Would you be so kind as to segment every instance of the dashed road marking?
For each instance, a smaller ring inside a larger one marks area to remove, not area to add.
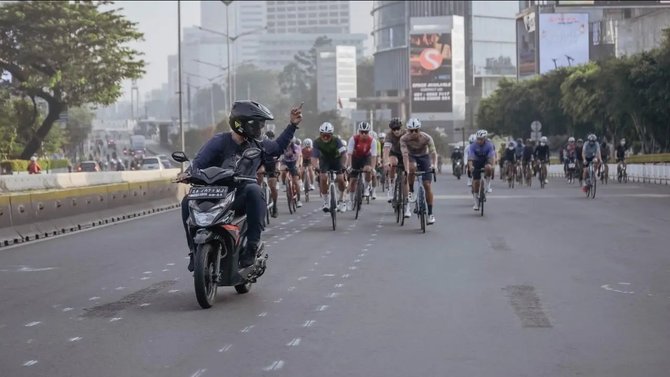
[[[99,300],[101,298],[97,296],[95,296],[90,298],[87,300],[92,301]]]
[[[207,369],[201,369],[193,373],[190,377],[199,377],[203,376]]]
[[[321,276],[326,277],[334,277],[337,275],[333,274],[327,273],[329,274],[324,274]]]
[[[322,305],[318,307],[317,307],[316,311],[317,311],[321,312],[326,310],[328,307],[328,305]]]
[[[110,322],[114,322],[122,320],[122,317],[115,317],[113,318],[112,318],[108,321]]]
[[[300,345],[301,341],[301,338],[293,338],[288,344],[287,342],[287,346],[291,346],[294,347]]]
[[[300,281],[304,280],[308,278],[307,276],[302,276],[298,278],[298,281]]]
[[[343,286],[343,284],[339,283],[337,284],[335,284],[334,287],[337,288],[342,288]]]
[[[226,344],[225,346],[217,351],[221,353],[226,352],[231,349],[232,345],[233,344]]]
[[[30,360],[26,362],[22,365],[25,367],[29,367],[34,365],[38,363],[38,361],[36,360]]]
[[[348,278],[351,276],[348,274],[344,274],[340,277],[343,278]]]
[[[63,312],[67,312],[73,310],[73,308],[69,307],[64,308],[62,310]]]
[[[259,314],[258,317],[266,317],[268,313],[267,312],[263,312]]]
[[[311,327],[317,322],[314,320],[307,320],[303,325],[303,327]]]
[[[279,360],[274,362],[269,366],[262,369],[265,371],[273,371],[282,369],[284,365],[284,361],[283,360]]]
[[[240,332],[245,333],[247,333],[251,331],[255,326],[256,325],[251,325],[249,326],[248,326],[242,329]]]
[[[72,337],[74,338],[69,338],[68,341],[71,342],[76,342],[84,338],[80,337]]]
[[[331,293],[327,296],[325,297],[330,298],[334,298],[340,295],[339,294],[338,292],[333,292]]]
[[[38,325],[42,323],[41,321],[33,321],[35,322],[31,322],[24,325],[26,327],[32,327]]]
[[[284,300],[281,298],[280,298],[276,300],[275,299],[274,303],[280,303]]]

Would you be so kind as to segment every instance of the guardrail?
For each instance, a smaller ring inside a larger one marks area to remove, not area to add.
[[[634,182],[670,185],[670,164],[664,163],[659,163],[657,164],[627,164],[627,173],[629,182]],[[563,164],[553,164],[549,166],[549,175],[553,177],[564,177]],[[608,163],[609,171],[608,175],[610,180],[616,180],[617,176],[617,163]]]

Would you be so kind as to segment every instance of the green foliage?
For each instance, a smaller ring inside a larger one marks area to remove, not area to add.
[[[125,19],[118,10],[101,11],[99,7],[107,2],[21,1],[3,5],[0,9],[0,68],[10,72],[15,83],[13,87],[27,97],[39,97],[48,103],[48,113],[24,148],[21,157],[27,158],[37,151],[61,112],[70,107],[79,106],[86,103],[107,105],[113,103],[121,94],[121,83],[124,79],[140,77],[143,73],[144,61],[138,59],[141,53],[128,47],[127,43],[143,38],[135,24]]]
[[[546,135],[572,135],[583,138],[591,131],[611,142],[622,137],[638,142],[642,151],[648,153],[670,150],[670,41],[670,28],[664,32],[664,40],[660,48],[630,56],[566,68],[561,68],[535,78],[518,82],[505,80],[501,82],[498,89],[488,98],[482,100],[478,115],[478,126],[497,133],[526,138],[530,133],[530,123],[537,119],[543,123],[542,133]]]
[[[30,160],[2,160],[0,163],[2,170],[10,170],[13,172],[26,172],[28,169],[28,165],[30,162]],[[48,167],[50,171],[52,169],[56,169],[67,168],[69,161],[65,159],[58,159],[54,160],[38,160],[38,163],[44,172]]]

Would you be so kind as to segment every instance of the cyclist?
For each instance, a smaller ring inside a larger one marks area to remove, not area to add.
[[[372,165],[371,179],[371,183],[369,187],[370,192],[366,194],[371,195],[372,199],[376,200],[377,177],[374,170],[376,165]],[[376,148],[377,152],[377,156],[379,156],[379,143],[377,142],[378,136],[378,135],[375,131],[371,129],[369,133],[369,135],[372,139],[376,141],[377,146]]]
[[[274,219],[278,216],[277,211],[277,201],[278,197],[277,184],[277,174],[278,156],[274,156],[269,154],[265,154],[261,172],[264,170],[264,173],[267,178],[268,187],[270,188],[270,195],[273,205],[270,214]],[[274,131],[266,131],[264,140],[272,141],[275,137]],[[259,186],[261,183],[262,177],[259,173]]]
[[[409,169],[408,176],[409,192],[408,197],[410,202],[414,202],[416,199],[413,194],[415,173],[418,169],[424,172],[422,179],[423,186],[426,192],[426,198],[428,213],[428,218],[427,225],[435,224],[435,217],[433,214],[433,195],[431,185],[432,176],[431,167],[436,166],[437,160],[437,151],[432,137],[426,133],[420,130],[422,125],[418,119],[412,117],[407,124],[407,133],[401,137],[400,143],[405,171]],[[408,205],[404,218],[408,218],[412,215]]]
[[[452,165],[452,172],[455,171],[456,164],[458,161],[463,159],[463,154],[461,151],[460,146],[456,146],[450,157]]]
[[[294,193],[297,198],[296,207],[298,208],[302,207],[301,199],[301,192],[299,182],[299,177],[298,166],[302,165],[301,161],[302,159],[302,152],[298,143],[298,139],[294,137],[291,143],[287,147],[281,157],[280,160],[282,166],[281,173],[281,179],[285,182],[287,178],[287,173],[290,173],[291,181],[292,179]]]
[[[470,146],[468,161],[469,168],[472,172],[473,178],[472,192],[474,201],[473,209],[478,212],[479,208],[479,202],[478,197],[481,181],[481,170],[484,169],[486,178],[492,179],[493,166],[495,163],[495,146],[488,139],[488,131],[481,129],[476,132],[476,142]]]
[[[625,138],[621,138],[619,145],[616,148],[616,161],[617,163],[621,162],[625,167],[625,153],[628,148],[629,147]]]
[[[502,157],[504,156],[507,145],[504,141],[503,143],[500,143],[500,148],[496,154],[496,161],[500,168],[500,178],[501,180],[505,180],[505,176],[506,172],[503,168],[504,160]]]
[[[583,183],[582,189],[585,193],[587,191],[586,184],[586,179],[588,175],[588,170],[589,164],[595,160],[594,170],[598,170],[598,164],[602,161],[600,149],[600,145],[597,143],[597,139],[595,134],[589,134],[587,138],[587,142],[583,146],[582,153],[584,170],[583,175],[584,182]]]
[[[534,152],[533,142],[531,139],[527,139],[523,149],[522,162],[522,169],[525,175],[526,173],[527,169],[529,173],[531,170],[530,165],[531,167],[533,162]]]
[[[310,191],[314,190],[314,175],[313,168],[311,162],[311,157],[313,146],[313,141],[309,138],[304,138],[302,145],[302,169],[307,172],[306,176],[308,180],[309,188]]]
[[[466,161],[466,168],[468,177],[467,184],[468,188],[472,186],[472,172],[469,165],[467,161],[469,161],[469,156],[472,144],[476,141],[476,136],[475,134],[471,134],[468,139],[469,143],[465,148],[464,151],[464,161]]]
[[[548,140],[546,136],[541,136],[539,145],[535,148],[534,155],[538,162],[538,169],[541,169],[541,166],[544,162],[545,164],[549,162],[550,155],[548,143]],[[548,180],[546,176],[545,177],[544,183],[547,184]]]
[[[377,142],[375,138],[370,136],[371,126],[369,122],[363,121],[357,125],[358,134],[351,137],[348,143],[347,152],[347,169],[360,170],[364,172],[365,176],[365,180],[368,185],[368,192],[363,194],[367,196],[372,188],[371,186],[372,167],[376,166],[377,152]],[[350,183],[348,188],[350,196],[348,203],[348,210],[352,210],[355,197],[356,187],[358,180],[359,172],[350,172]],[[373,200],[374,198],[374,189],[373,191]]]
[[[603,140],[600,146],[600,147],[602,162],[601,166],[603,166],[602,172],[603,171],[604,173],[604,166],[609,162],[609,158],[610,148],[605,138],[603,138]],[[598,172],[599,179],[601,175],[601,171]]]
[[[376,182],[377,174],[379,174],[382,180],[382,182],[386,182],[388,178],[385,174],[383,167],[385,166],[383,159],[383,147],[385,143],[386,135],[383,131],[378,134],[377,145],[377,163],[375,167],[375,172],[373,178]],[[387,198],[390,197],[390,191],[388,188],[386,191]],[[382,186],[382,191],[384,188]]]
[[[521,161],[523,156],[524,147],[523,140],[522,138],[518,138],[516,141],[515,153],[516,159],[517,161]]]
[[[384,169],[388,172],[388,176],[390,180],[389,188],[394,185],[396,174],[396,170],[399,164],[402,169],[403,162],[400,141],[401,137],[405,135],[406,131],[402,129],[402,121],[398,118],[393,118],[389,123],[389,127],[391,131],[386,137],[383,149],[383,160],[386,165]],[[389,197],[388,201],[389,203],[393,200]]]
[[[571,160],[575,159],[575,149],[576,151],[575,138],[573,137],[569,137],[568,142],[563,149],[564,150],[563,155],[564,171],[567,172],[568,168],[568,164],[569,164]]]
[[[324,122],[319,128],[320,135],[314,142],[312,153],[312,165],[319,167],[319,176],[320,192],[324,202],[322,208],[324,212],[329,212],[330,208],[328,193],[328,171],[333,170],[338,172],[336,176],[337,184],[339,190],[338,203],[338,211],[342,212],[346,210],[343,199],[345,188],[344,178],[342,173],[343,161],[345,157],[346,147],[339,138],[333,137],[334,129],[333,125],[328,122]]]
[[[505,168],[506,177],[509,179],[513,177],[516,164],[516,143],[512,140],[510,140],[507,145],[507,148],[502,156],[503,164]]]

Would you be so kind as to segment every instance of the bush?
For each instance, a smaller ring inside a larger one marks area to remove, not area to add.
[[[3,173],[8,172],[26,172],[28,169],[29,160],[4,160],[0,162],[0,167]],[[53,169],[66,168],[68,165],[68,160],[64,159],[60,159],[56,160],[38,160],[38,163],[43,170],[47,170],[47,165],[50,170]]]

